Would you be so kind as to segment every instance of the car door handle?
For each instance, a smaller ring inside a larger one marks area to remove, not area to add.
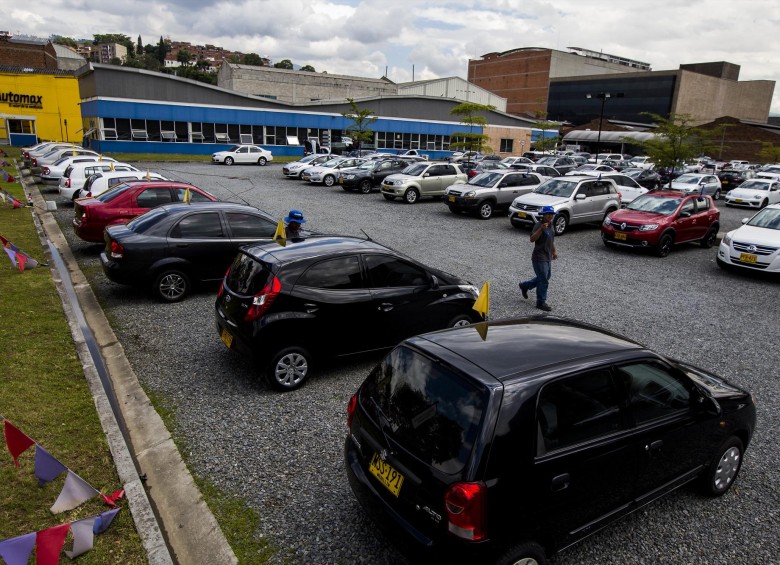
[[[393,309],[393,304],[389,303],[381,303],[378,307],[379,312],[380,311],[387,312]]]
[[[568,473],[564,473],[553,478],[551,482],[551,490],[554,492],[564,490],[569,487],[570,481],[570,476]]]
[[[184,248],[189,247],[189,244],[185,243],[177,243],[176,246],[178,248]]]
[[[317,312],[319,308],[316,304],[310,303],[304,303],[304,308],[307,313],[313,313]]]
[[[660,451],[663,445],[663,441],[661,440],[657,440],[655,441],[650,443],[645,446],[645,449],[647,452]]]

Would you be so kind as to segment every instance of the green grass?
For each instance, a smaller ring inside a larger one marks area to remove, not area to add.
[[[110,493],[121,487],[92,399],[49,269],[42,267],[21,272],[12,265],[6,254],[0,255],[0,342],[4,345],[0,361],[0,414],[39,444],[66,466],[100,491]],[[103,512],[109,508],[100,500],[93,499],[71,511],[53,516],[49,510],[62,489],[66,473],[40,488],[34,475],[34,445],[20,457],[20,469],[14,466],[10,453],[4,447],[0,456],[0,540],[22,535]],[[108,531],[96,537],[93,549],[78,559],[83,563],[146,563],[146,556],[137,533],[126,501],[120,501],[122,509]],[[43,262],[45,256],[28,208],[14,210],[0,203],[0,233],[33,258]],[[26,197],[20,184],[0,182],[1,187],[25,203]],[[20,153],[9,147],[9,162]],[[9,174],[17,175],[13,167],[4,167]],[[68,538],[65,547],[69,548],[72,538]]]

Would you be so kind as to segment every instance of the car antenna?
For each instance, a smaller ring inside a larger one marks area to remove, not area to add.
[[[373,241],[371,237],[361,228],[360,231],[365,235],[367,240],[372,241]]]
[[[233,196],[239,199],[244,202],[244,204],[248,206],[252,206],[249,202],[245,200],[242,196],[229,189],[220,183],[217,183],[220,187],[228,192]]]

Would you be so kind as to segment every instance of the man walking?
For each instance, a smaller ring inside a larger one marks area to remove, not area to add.
[[[534,243],[534,248],[531,259],[535,277],[529,280],[520,282],[519,285],[523,298],[527,299],[529,290],[536,289],[536,308],[545,311],[553,310],[547,303],[547,294],[551,272],[551,262],[559,257],[554,242],[554,228],[552,223],[556,213],[552,206],[545,206],[541,211],[542,219],[536,223],[531,232],[530,241]]]

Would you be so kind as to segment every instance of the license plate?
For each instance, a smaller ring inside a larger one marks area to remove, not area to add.
[[[526,218],[527,216],[528,215],[524,212],[518,212],[517,215],[518,218]]]
[[[741,199],[735,199],[735,202],[737,203],[741,203],[744,201]]]
[[[404,480],[404,476],[389,464],[381,459],[378,453],[374,453],[369,468],[372,475],[395,496],[398,497],[402,485]]]
[[[302,175],[302,179],[305,180],[309,180],[309,175]]]
[[[455,202],[456,200],[455,196],[449,196],[449,201],[451,202]]]
[[[229,350],[232,346],[233,338],[232,334],[225,329],[223,329],[220,336],[222,341]]]
[[[625,240],[627,239],[627,235],[623,233],[616,232],[613,237],[617,240]]]
[[[757,256],[752,254],[742,253],[741,252],[739,260],[744,262],[751,263],[756,263],[757,261]]]
[[[338,181],[339,184],[343,184],[344,182],[345,181],[341,178],[339,178]]]

